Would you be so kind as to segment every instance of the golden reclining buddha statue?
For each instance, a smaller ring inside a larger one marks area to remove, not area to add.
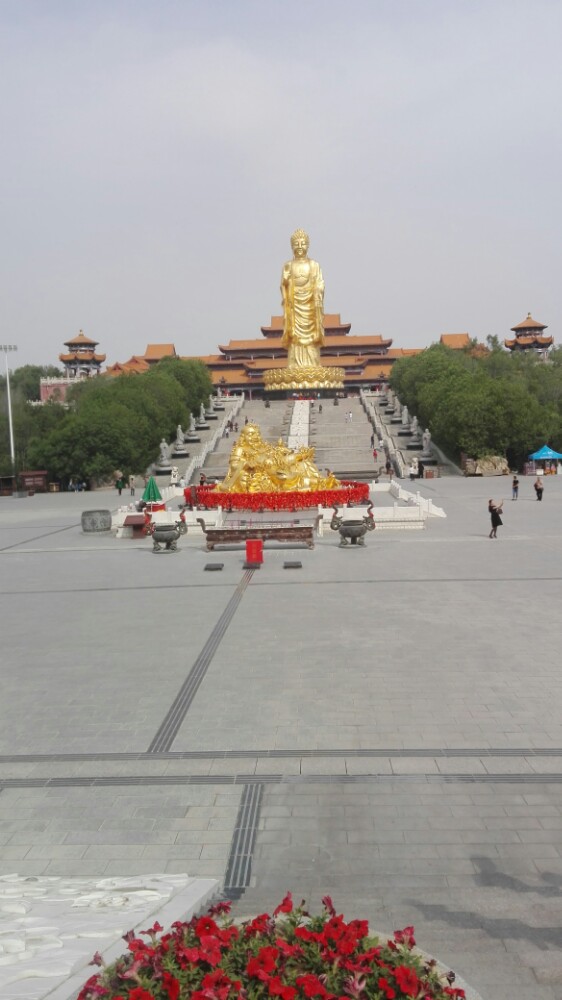
[[[322,476],[314,463],[314,448],[304,446],[295,451],[286,446],[280,438],[276,444],[271,444],[263,440],[259,427],[253,423],[248,423],[242,430],[231,452],[226,478],[215,487],[218,492],[239,493],[300,491],[336,489],[340,484],[334,475]]]
[[[283,265],[281,287],[284,321],[282,345],[288,352],[287,367],[269,370],[264,375],[265,390],[281,389],[342,388],[345,373],[343,368],[322,366],[320,350],[325,341],[323,317],[324,281],[319,263],[308,257],[309,237],[301,228],[292,233],[291,243],[294,258]]]

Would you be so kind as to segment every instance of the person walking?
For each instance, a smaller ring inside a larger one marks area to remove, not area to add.
[[[541,477],[537,475],[537,479],[535,480],[534,487],[536,495],[536,499],[541,502],[542,500],[544,488],[543,482]]]
[[[516,474],[515,476],[514,474],[512,482],[512,500],[517,500],[518,498],[519,484],[519,480]]]
[[[349,423],[352,423],[353,418],[353,414],[351,410],[350,410],[348,415],[349,417]]]
[[[374,432],[372,432],[370,440],[371,448],[374,448],[375,446],[375,436]]]
[[[490,498],[488,506],[488,510],[491,516],[491,530],[489,536],[490,539],[497,538],[497,528],[503,524],[500,514],[503,513],[502,501],[496,504],[494,500]]]
[[[414,466],[413,462],[411,462],[408,470],[410,481],[414,481],[417,475],[417,471],[415,466]]]

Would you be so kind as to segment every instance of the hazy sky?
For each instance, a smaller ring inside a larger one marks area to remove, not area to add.
[[[323,266],[326,312],[339,312],[355,334],[381,333],[399,346],[423,346],[448,331],[504,337],[530,310],[562,344],[561,163],[562,3],[553,0],[147,0],[0,0],[0,70],[1,340],[19,345],[17,363],[56,363],[63,342],[82,329],[99,343],[110,363],[144,351],[148,342],[173,342],[181,354],[215,353],[218,342],[253,337],[280,309],[279,278],[293,229],[302,226],[311,234],[310,254]]]

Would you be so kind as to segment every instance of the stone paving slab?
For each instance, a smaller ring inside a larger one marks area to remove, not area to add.
[[[0,870],[39,874],[139,874],[157,870],[224,877],[228,875],[248,789],[264,788],[257,805],[251,883],[237,910],[271,908],[289,888],[315,902],[327,891],[349,915],[368,915],[374,926],[392,929],[415,921],[419,942],[496,1000],[560,1000],[560,887],[562,883],[562,684],[558,667],[562,627],[553,610],[560,599],[562,481],[548,479],[542,506],[531,499],[531,482],[523,478],[519,502],[506,504],[500,538],[489,546],[487,500],[506,491],[506,481],[433,480],[420,488],[448,513],[417,534],[374,533],[365,550],[342,551],[328,532],[312,552],[298,550],[303,569],[289,575],[282,567],[288,550],[266,548],[264,567],[254,574],[208,665],[171,749],[212,753],[198,758],[79,759],[77,753],[146,749],[242,578],[243,550],[220,552],[223,573],[206,575],[202,536],[189,533],[176,556],[154,559],[148,545],[83,536],[78,526],[81,509],[116,506],[115,494],[48,496],[0,502],[1,591],[10,603],[3,638],[8,653],[2,675],[0,784]],[[70,756],[17,761],[20,754],[53,752]],[[32,787],[25,782],[62,781],[60,786]],[[278,758],[261,755],[274,748],[286,753]],[[67,627],[69,609],[74,609],[73,629]],[[355,756],[377,748],[380,756]]]

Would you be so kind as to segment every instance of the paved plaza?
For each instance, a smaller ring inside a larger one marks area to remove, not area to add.
[[[241,915],[275,906],[287,889],[316,906],[326,892],[349,917],[365,917],[382,932],[413,923],[419,945],[452,967],[485,996],[500,1000],[560,1000],[562,996],[562,641],[562,477],[546,477],[544,503],[535,502],[531,479],[522,477],[519,501],[510,501],[510,480],[446,478],[425,482],[420,489],[448,514],[428,521],[425,531],[374,531],[363,548],[339,549],[337,534],[327,531],[313,550],[267,547],[261,570],[245,570],[243,548],[205,553],[201,532],[190,530],[176,554],[153,555],[150,539],[134,541],[81,533],[80,512],[91,507],[117,507],[115,491],[0,499],[0,557],[3,618],[0,717],[0,874],[104,876],[164,872],[219,876]],[[506,498],[498,541],[489,540],[488,498]],[[208,562],[223,562],[222,572],[205,572]],[[286,559],[302,561],[302,569],[284,569]]]

